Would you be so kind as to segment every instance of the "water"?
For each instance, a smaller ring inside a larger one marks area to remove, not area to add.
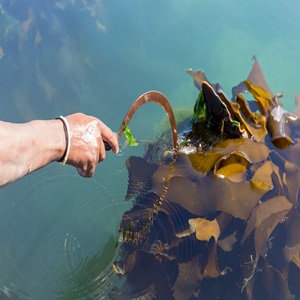
[[[0,60],[0,119],[15,122],[23,122],[33,119],[49,119],[79,111],[97,116],[116,131],[132,101],[147,90],[159,90],[167,96],[174,109],[188,108],[192,109],[197,93],[190,76],[184,71],[189,68],[204,70],[211,82],[220,82],[229,96],[232,87],[247,77],[252,64],[251,57],[255,54],[261,64],[270,87],[275,93],[285,91],[284,108],[294,110],[294,94],[300,91],[300,52],[299,21],[300,6],[296,0],[257,1],[217,0],[210,1],[180,0],[151,1],[141,0],[100,0],[40,1],[36,0],[16,1],[1,0],[2,13],[0,17],[0,45],[4,54]],[[0,286],[3,295],[14,295],[12,299],[66,299],[105,298],[110,289],[121,284],[112,274],[111,266],[118,252],[118,227],[122,214],[131,205],[124,202],[127,186],[126,159],[132,154],[142,154],[142,146],[137,149],[129,149],[122,157],[109,153],[106,160],[98,168],[94,178],[89,180],[79,177],[73,168],[52,164],[1,190],[0,198]],[[141,109],[134,117],[130,127],[137,139],[154,139],[164,115],[158,106],[150,104]]]

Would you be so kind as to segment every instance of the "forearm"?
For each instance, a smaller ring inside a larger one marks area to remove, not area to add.
[[[12,182],[44,166],[53,161],[57,161],[62,157],[66,147],[66,143],[63,125],[60,120],[55,120],[41,121],[37,120],[23,124],[15,124],[4,122],[0,122],[0,166],[1,170],[0,183],[0,187]]]
[[[80,175],[84,177],[92,177],[95,171],[96,164],[104,160],[106,154],[103,141],[106,141],[111,147],[114,153],[118,153],[118,140],[109,127],[108,127],[97,118],[80,113],[76,113],[59,119],[45,121],[43,120],[38,120],[22,124],[16,124],[0,121],[0,187],[4,186],[54,161],[59,161],[76,167]]]

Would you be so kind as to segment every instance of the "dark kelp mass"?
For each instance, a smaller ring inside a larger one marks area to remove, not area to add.
[[[299,200],[300,158],[300,125],[298,116],[285,110],[280,100],[283,94],[273,94],[268,86],[259,64],[254,56],[254,63],[248,78],[232,89],[232,99],[228,98],[220,85],[209,82],[204,73],[189,71],[199,92],[188,128],[179,128],[179,145],[176,150],[160,156],[149,155],[153,145],[147,149],[144,157],[130,157],[127,162],[129,177],[127,199],[135,200],[132,209],[124,213],[120,226],[124,237],[119,256],[113,267],[117,276],[125,276],[126,282],[119,288],[112,291],[109,299],[279,299],[300,299],[300,229]],[[156,147],[166,153],[167,148],[163,132],[156,142]],[[153,213],[164,188],[165,192],[155,215]],[[150,226],[145,226],[149,220],[149,215],[153,215]],[[172,163],[172,172],[169,176]]]

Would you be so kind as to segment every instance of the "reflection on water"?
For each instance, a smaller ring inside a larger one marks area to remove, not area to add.
[[[197,1],[189,0],[159,1],[129,0],[125,2],[116,0],[70,0],[42,1],[34,0],[18,1],[0,0],[0,119],[21,122],[35,118],[52,118],[78,111],[98,116],[114,130],[118,129],[122,118],[134,99],[145,91],[155,89],[165,93],[173,107],[192,109],[197,93],[184,70],[191,67],[204,69],[214,82],[222,82],[224,90],[229,93],[232,86],[245,77],[251,64],[250,59],[254,53],[259,59],[273,91],[286,91],[284,107],[289,110],[294,108],[294,93],[299,92],[299,74],[300,54],[298,1],[255,1],[244,3],[234,0]],[[0,296],[14,294],[13,298],[38,299],[55,299],[105,298],[110,289],[121,284],[112,274],[111,267],[118,253],[118,226],[124,211],[129,209],[130,203],[124,203],[128,177],[125,165],[126,159],[134,154],[139,156],[143,153],[142,144],[140,149],[126,149],[120,156],[109,154],[105,162],[101,164],[94,178],[90,180],[79,178],[72,168],[53,165],[39,171],[0,191]],[[131,126],[134,136],[139,139],[153,139],[162,116],[150,105],[135,116]],[[165,231],[158,226],[157,230],[163,235]]]

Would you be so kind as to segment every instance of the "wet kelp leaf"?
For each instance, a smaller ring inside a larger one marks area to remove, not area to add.
[[[287,282],[282,273],[280,272],[271,265],[268,262],[265,258],[261,258],[261,265],[260,271],[256,272],[253,278],[247,286],[246,290],[249,299],[270,299],[291,300],[295,299],[290,290]]]
[[[278,196],[264,202],[259,205],[253,210],[249,219],[247,222],[247,227],[243,236],[242,243],[246,240],[253,230],[257,230],[260,228],[269,236],[274,228],[284,217],[291,209],[292,205],[285,196]],[[257,237],[256,249],[256,253],[261,253],[262,242],[260,241],[260,237]],[[263,227],[264,223],[270,225],[267,227]],[[267,239],[263,239],[265,243]]]
[[[300,139],[299,137],[295,137],[293,140],[293,142],[294,142],[292,146],[280,151],[279,155],[285,159],[286,160],[292,163],[295,167],[300,168],[300,161],[296,159],[294,159],[300,155]]]
[[[197,171],[202,173],[206,173],[212,170],[215,165],[216,162],[223,156],[222,153],[218,152],[208,151],[210,152],[197,153],[193,153],[188,156],[193,167]]]
[[[221,178],[217,176],[209,176],[192,178],[188,178],[180,176],[174,176],[171,180],[166,196],[169,201],[177,204],[194,214],[204,216],[217,211],[223,211],[235,217],[243,219],[247,219],[252,210],[266,191],[254,187],[247,182],[241,182],[237,183],[225,178]],[[155,182],[153,181],[152,191],[158,193],[161,189],[165,178],[162,173],[161,177],[156,176]],[[244,198],[248,200],[244,201],[239,200]],[[160,167],[155,174],[158,175]]]
[[[221,230],[217,219],[211,220],[211,221],[204,218],[195,218],[188,221],[190,228],[184,232],[176,235],[181,238],[191,234],[195,233],[197,240],[201,241],[208,242],[208,247],[209,251],[208,258],[207,262],[203,269],[203,277],[216,278],[225,274],[227,270],[220,271],[217,261],[217,242],[220,235]]]
[[[155,171],[157,170],[158,166],[153,163],[149,163],[143,159],[139,157],[132,156],[126,161],[126,165],[129,173],[129,182],[127,190],[126,201],[139,193],[147,191],[151,188],[152,184],[151,179]]]
[[[250,72],[247,78],[253,85],[258,86],[265,90],[271,97],[273,97],[273,93],[270,89],[268,85],[262,70],[255,56],[253,56],[253,64]],[[236,98],[238,94],[242,93],[249,92],[249,91],[244,81],[239,84],[239,85],[232,88],[232,92],[233,98],[234,100]]]
[[[213,210],[211,203],[204,202],[200,201],[187,201],[187,199],[197,199],[199,194],[201,193],[201,187],[198,186],[198,184],[187,178],[179,177],[174,177],[171,181],[166,197],[170,201],[179,205],[184,209],[196,215],[200,214],[205,214],[208,212]],[[163,183],[161,180],[160,182],[156,182],[152,189],[156,194],[160,191]]]
[[[240,114],[240,118],[243,125],[249,134],[253,137],[255,141],[259,142],[263,142],[264,139],[267,134],[266,122],[266,118],[262,115],[261,114],[254,111],[254,112],[251,111],[247,101],[245,99],[241,94],[238,94],[236,100],[239,106],[239,109],[241,109],[237,112]],[[243,114],[244,118],[242,116]]]
[[[199,137],[197,133],[200,129],[204,138],[203,131],[206,127],[217,134],[221,134],[221,139],[232,137],[240,137],[244,134],[244,130],[240,127],[240,121],[241,121],[235,113],[236,109],[234,109],[235,104],[229,101],[222,88],[219,84],[212,84],[208,82],[206,76],[202,71],[194,72],[190,69],[188,72],[194,79],[195,84],[200,91],[194,107],[194,112],[192,122],[194,126],[195,135]],[[211,139],[208,143],[211,143]]]
[[[241,138],[235,139],[229,139],[218,143],[208,151],[203,151],[198,153],[194,153],[189,155],[188,156],[194,169],[202,173],[206,173],[213,169],[218,161],[224,157],[228,157],[233,154],[236,154],[242,157],[241,164],[246,165],[245,160],[251,163],[258,163],[265,160],[268,156],[270,151],[266,145],[262,143],[257,143],[249,139]]]
[[[267,120],[267,127],[273,144],[279,149],[284,150],[282,149],[287,149],[292,143],[292,139],[290,136],[290,123],[294,123],[297,119],[298,118],[294,115],[286,111],[280,106],[275,106],[271,111],[269,116]]]
[[[230,101],[223,101],[219,94],[215,90],[212,85],[205,81],[202,81],[202,88],[205,104],[206,102],[206,109],[209,117],[208,124],[209,128],[226,137],[231,137],[236,138],[241,137],[243,132],[240,127],[240,123],[234,119],[230,112],[230,107],[225,104]],[[226,96],[222,94],[224,97]]]
[[[249,281],[253,276],[260,256],[265,256],[267,253],[267,243],[268,239],[277,225],[282,221],[284,221],[284,218],[292,208],[292,204],[283,196],[277,196],[262,203],[255,208],[252,213],[247,223],[247,227],[242,240],[242,244],[249,238],[251,238],[250,234],[254,231],[254,251],[246,258],[247,260],[243,262],[246,263],[243,268],[244,278],[243,288],[246,287]]]
[[[207,263],[204,270],[204,277],[207,278],[216,278],[225,274],[226,274],[227,270],[226,269],[222,271],[219,268],[217,260],[217,241],[214,240],[210,240],[209,245],[209,255]]]
[[[177,237],[182,238],[195,234],[197,240],[207,242],[208,247],[209,251],[207,262],[203,267],[202,275],[205,277],[211,277],[215,278],[222,275],[226,271],[220,272],[217,262],[217,242],[220,235],[221,230],[217,219],[211,220],[211,221],[204,218],[196,218],[190,219],[188,221],[190,228],[182,232],[176,234]]]
[[[243,154],[238,152],[235,152],[231,154],[226,156],[222,156],[215,164],[214,169],[214,174],[223,178],[225,177],[235,182],[241,182],[246,180],[246,171],[248,166],[250,162],[248,158],[244,155]]]
[[[238,241],[237,234],[237,230],[229,235],[224,237],[224,238],[218,240],[218,244],[224,251],[228,252],[232,251],[234,244]]]
[[[286,161],[284,165],[284,172],[282,177],[285,190],[286,194],[287,194],[288,198],[294,206],[295,207],[299,206],[298,205],[299,193],[299,188],[300,188],[299,184],[300,180],[300,172],[299,168],[295,166],[296,165],[288,161]]]
[[[259,108],[261,113],[265,116],[271,110],[269,109],[273,107],[273,103],[271,97],[262,87],[253,85],[252,84],[249,80],[245,80],[245,83],[249,91],[254,97],[257,101],[258,108]]]
[[[299,232],[300,224],[300,216],[297,210],[293,209],[287,216],[287,220],[285,224],[286,234],[287,234],[286,239],[286,244],[284,248],[284,252],[285,258],[289,264],[290,261],[291,262],[295,263],[298,267],[299,269],[300,267],[300,230]]]
[[[190,226],[191,231],[196,233],[195,234],[197,239],[201,241],[206,241],[208,242],[211,238],[212,237],[217,241],[219,237],[220,233],[220,228],[218,223],[216,219],[215,219],[211,221],[204,218],[197,218],[195,219],[190,219],[188,222]]]
[[[178,276],[174,285],[174,291],[173,295],[174,299],[188,299],[192,297],[195,291],[199,285],[199,283],[203,278],[202,270],[200,266],[203,259],[203,255],[197,255],[189,261],[182,263],[178,263]]]
[[[228,201],[231,202],[227,209],[232,213],[236,214],[242,217],[246,217],[250,211],[247,207],[245,211],[240,211],[240,205],[234,206],[234,202],[236,197],[234,194],[234,187],[221,180],[217,188],[214,189],[215,192],[209,196],[211,191],[211,187],[215,185],[218,178],[204,177],[203,174],[196,172],[190,164],[188,163],[187,156],[182,154],[177,157],[179,164],[175,166],[174,175],[171,179],[167,193],[164,197],[173,203],[179,204],[183,208],[197,215],[204,215],[219,209],[219,205],[229,205]],[[148,186],[151,186],[151,192],[157,195],[161,192],[169,169],[168,165],[163,164],[158,167],[151,178],[149,179]],[[253,201],[253,205],[258,201],[262,192],[258,190],[258,193],[254,192],[249,203],[245,207]],[[249,192],[250,184],[246,184],[239,189],[245,189]],[[136,183],[130,183],[130,186],[138,186],[142,184],[138,182]],[[208,196],[205,201],[202,201],[200,195]],[[224,196],[228,196],[228,200],[223,201],[222,192]],[[141,166],[148,166],[144,162]],[[190,198],[190,202],[186,200]]]
[[[220,229],[218,221],[215,219],[211,221],[203,218],[198,218],[194,219],[191,219],[188,221],[190,226],[190,230],[195,233],[197,240],[209,242],[209,255],[207,263],[204,270],[204,277],[210,277],[215,278],[224,274],[220,270],[217,261],[217,241],[220,235]]]
[[[266,80],[262,70],[255,56],[253,56],[252,58],[253,62],[254,60],[252,68],[249,74],[247,79],[254,84],[254,85],[259,86],[265,90],[272,98],[274,94],[273,93],[269,87]]]
[[[171,286],[173,286],[175,280],[174,276],[169,276],[169,274],[178,274],[177,266],[174,261],[171,261],[164,257],[159,257],[155,255],[141,251],[137,251],[129,254],[132,268],[125,274],[126,278],[126,283],[118,289],[115,288],[110,295],[109,299],[147,299],[174,299],[172,295]]]
[[[251,184],[260,189],[267,191],[271,190],[273,187],[272,177],[271,176],[273,172],[273,163],[270,161],[266,161],[262,166],[257,169],[254,175],[251,180]]]
[[[256,100],[257,108],[260,110],[261,116],[266,118],[266,126],[272,142],[277,148],[282,150],[287,148],[291,145],[292,141],[289,133],[290,125],[295,122],[299,121],[295,115],[286,111],[282,108],[282,104],[278,99],[283,96],[283,92],[274,96],[270,90],[266,82],[260,67],[255,57],[254,58],[254,63],[251,72],[246,80],[233,89],[233,96],[240,105],[246,119],[249,121],[253,122],[253,115],[256,111],[251,112],[246,106],[243,97],[238,93],[245,92],[250,92]],[[259,136],[257,131],[253,131],[253,135],[258,141]],[[249,124],[245,126],[248,130],[252,128]],[[263,119],[259,122],[263,125]],[[262,126],[260,129],[260,133],[263,128]]]
[[[203,71],[199,71],[195,72],[191,69],[188,69],[187,72],[189,74],[193,77],[195,86],[200,90],[202,90],[202,85],[203,81],[204,81],[208,82],[207,78]]]
[[[229,139],[221,142],[215,145],[213,149],[213,151],[219,152],[220,150],[223,154],[227,154],[232,153],[236,151],[242,153],[249,159],[251,163],[258,163],[266,159],[269,155],[270,151],[268,147],[263,143],[257,143],[250,139],[240,138],[236,138],[238,139]]]
[[[215,211],[220,211],[225,212],[229,214],[234,217],[239,218],[244,220],[248,218],[250,214],[253,209],[258,203],[260,199],[265,193],[264,191],[251,187],[247,182],[236,183],[231,181],[227,179],[214,178],[211,180],[205,180],[203,184],[204,196],[208,196],[213,203],[213,207]],[[210,191],[215,188],[216,184],[220,186],[212,193],[212,197],[209,197]],[[245,201],[240,201],[240,199],[245,199]],[[204,186],[208,185],[205,189],[204,187]]]

